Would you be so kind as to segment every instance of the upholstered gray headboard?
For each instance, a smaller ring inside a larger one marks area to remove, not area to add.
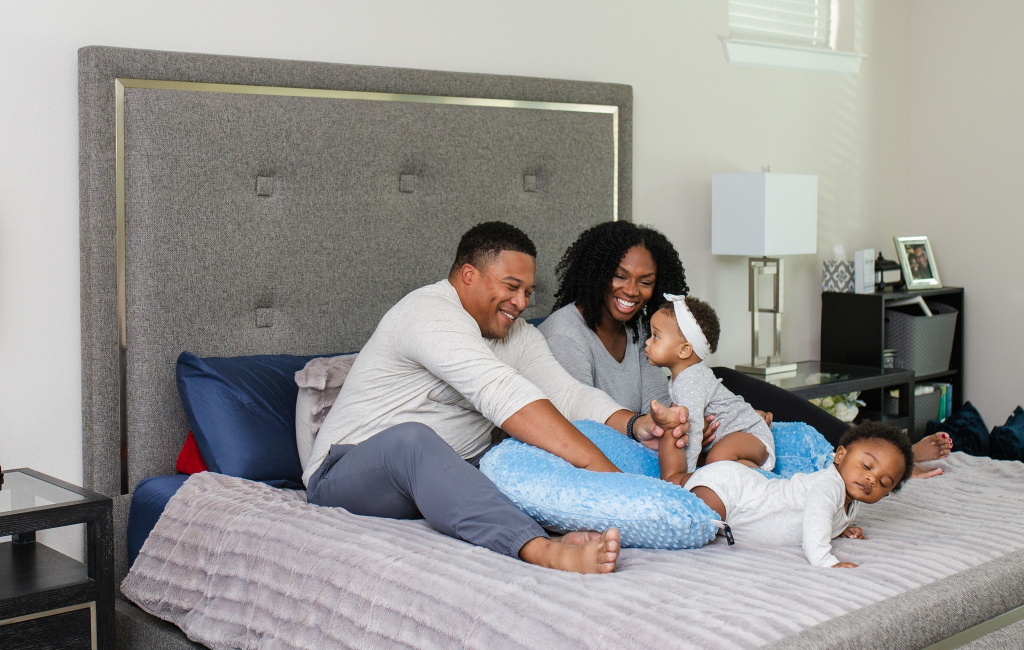
[[[170,473],[188,427],[174,384],[175,359],[183,349],[205,356],[287,353],[312,354],[358,350],[385,311],[408,291],[446,276],[459,235],[475,222],[500,218],[522,227],[538,245],[538,292],[528,317],[547,315],[552,303],[555,265],[563,249],[585,228],[602,220],[631,217],[631,88],[625,85],[93,47],[79,52],[83,429],[85,484],[109,496],[131,490],[145,476]]]

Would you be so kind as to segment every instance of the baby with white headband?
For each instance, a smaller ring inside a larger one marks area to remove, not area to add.
[[[749,404],[723,386],[703,361],[717,349],[720,328],[718,318],[711,306],[695,298],[665,294],[666,303],[651,317],[651,335],[646,342],[645,351],[651,364],[669,369],[673,377],[668,391],[673,403],[688,408],[690,431],[701,431],[706,415],[712,415],[721,423],[706,458],[708,464],[722,460],[736,461],[748,466],[771,470],[775,464],[774,441],[770,428]],[[683,485],[696,468],[701,449],[701,435],[689,436],[685,452],[672,444],[661,445],[659,452],[661,475],[664,480]]]

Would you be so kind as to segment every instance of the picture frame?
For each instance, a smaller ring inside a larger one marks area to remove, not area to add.
[[[915,237],[895,237],[894,241],[907,290],[933,289],[942,288],[942,284],[928,237],[923,236]]]

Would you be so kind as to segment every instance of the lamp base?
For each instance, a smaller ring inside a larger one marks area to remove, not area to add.
[[[783,373],[795,373],[798,367],[796,363],[783,364],[763,366],[743,365],[734,366],[736,370],[747,374],[770,377]]]

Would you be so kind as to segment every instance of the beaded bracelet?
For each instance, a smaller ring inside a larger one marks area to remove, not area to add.
[[[636,412],[628,421],[626,429],[627,437],[635,441],[639,442],[635,435],[634,430],[634,424],[637,419],[642,415]]]

